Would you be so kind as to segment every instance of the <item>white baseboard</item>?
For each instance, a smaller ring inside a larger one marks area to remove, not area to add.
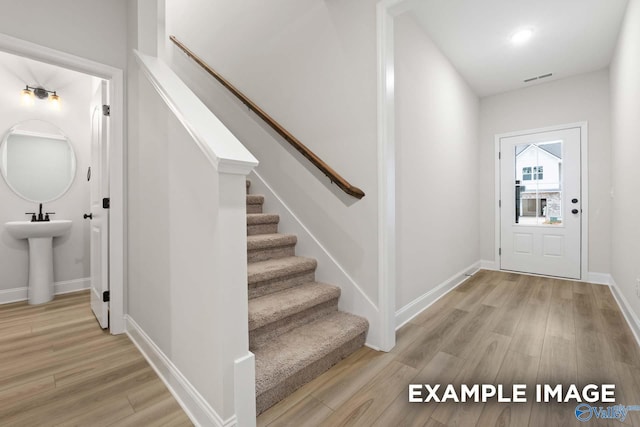
[[[400,309],[396,311],[396,330],[401,327],[430,306],[443,296],[461,284],[481,267],[481,261],[474,263],[468,267],[458,272],[437,286]]]
[[[63,281],[54,283],[54,294],[57,295],[85,290],[90,288],[91,278],[82,278],[68,281]],[[13,289],[0,290],[0,304],[4,304],[28,300],[28,287],[18,287]]]
[[[618,305],[620,308],[639,346],[640,346],[640,320],[631,308],[630,304],[621,291],[612,276],[610,276],[610,287]]]
[[[54,291],[56,295],[61,294],[69,293],[89,289],[91,286],[91,278],[83,278],[79,279],[54,283]]]
[[[17,288],[8,289],[4,290],[0,290],[0,304],[4,304],[16,302],[23,301],[28,299],[27,292],[27,287],[19,287]]]
[[[172,362],[149,337],[131,317],[125,314],[125,325],[126,333],[150,364],[186,413],[195,425],[225,427],[237,426],[237,421],[235,415],[227,420],[223,420],[186,378],[182,374]]]
[[[480,263],[480,267],[481,269],[490,270],[499,270],[499,268],[497,262],[493,260],[482,260],[478,263]]]
[[[608,273],[588,272],[588,275],[586,281],[589,283],[596,284],[611,285],[613,282],[612,276]]]

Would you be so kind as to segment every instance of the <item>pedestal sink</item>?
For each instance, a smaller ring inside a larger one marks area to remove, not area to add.
[[[66,234],[72,226],[72,220],[52,220],[50,221],[37,222],[21,221],[7,222],[5,225],[10,235],[17,239],[28,239],[29,245],[29,267],[28,304],[41,304],[52,300],[54,295],[53,282],[53,254],[52,239]]]

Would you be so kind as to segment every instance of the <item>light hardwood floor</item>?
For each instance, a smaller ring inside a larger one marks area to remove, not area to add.
[[[88,291],[58,296],[51,303],[35,306],[20,303],[0,305],[0,426],[192,426],[186,415],[139,351],[125,335],[114,336],[100,329],[90,309]]]
[[[607,286],[498,272],[480,271],[399,330],[396,347],[389,354],[363,348],[258,417],[258,426],[479,426],[524,426],[541,427],[591,425],[595,426],[640,425],[640,412],[630,412],[625,422],[592,419],[585,423],[578,422],[574,414],[576,404],[538,404],[530,397],[527,403],[408,403],[408,383],[474,384],[478,383],[527,384],[530,391],[538,383],[560,384],[616,383],[616,401],[626,405],[640,405],[640,350]]]

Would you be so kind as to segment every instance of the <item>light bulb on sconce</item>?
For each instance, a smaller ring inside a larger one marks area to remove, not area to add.
[[[49,102],[51,106],[51,108],[57,111],[61,110],[61,102],[60,97],[56,94],[55,90],[54,93],[50,95],[49,96]]]
[[[27,88],[22,90],[21,93],[21,103],[26,106],[30,106],[34,104],[34,94],[31,90],[30,91],[28,85]]]
[[[21,91],[22,104],[26,106],[32,106],[36,97],[39,99],[48,99],[50,107],[58,112],[61,108],[61,99],[59,95],[57,95],[56,91],[52,91],[39,87],[31,87],[27,85],[26,88]]]

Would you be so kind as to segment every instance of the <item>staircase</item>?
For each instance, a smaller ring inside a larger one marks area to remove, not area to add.
[[[256,358],[256,402],[257,414],[261,413],[359,348],[364,344],[368,326],[367,319],[338,311],[339,287],[315,281],[316,259],[295,256],[296,235],[278,233],[279,215],[262,212],[264,196],[249,194],[250,181],[247,181],[247,238],[249,313],[249,345]]]

